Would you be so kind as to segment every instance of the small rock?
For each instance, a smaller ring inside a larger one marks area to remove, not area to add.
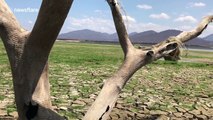
[[[213,109],[209,109],[207,112],[207,116],[209,116],[213,117]]]
[[[209,120],[213,120],[213,117],[210,117]]]
[[[206,102],[204,98],[198,98],[198,101],[202,104]]]
[[[188,119],[193,118],[193,115],[189,113],[185,113],[183,116]]]
[[[149,112],[151,113],[149,114],[154,115],[167,115],[169,113],[159,110],[153,110]]]
[[[169,120],[183,120],[183,118],[171,117],[170,116]]]
[[[154,105],[154,102],[148,101],[150,102],[146,102],[142,105],[147,105],[145,106],[149,107]]]
[[[140,110],[139,113],[145,114],[149,114],[150,112],[147,108],[143,108],[143,110]]]
[[[185,109],[178,107],[176,107],[177,112],[180,112],[185,113],[187,111]]]
[[[7,114],[7,112],[3,110],[0,109],[0,116],[6,116]]]
[[[136,115],[132,112],[126,111],[127,116],[130,117],[134,117]]]
[[[6,107],[8,103],[4,101],[0,101],[0,109],[1,109]]]
[[[131,96],[131,94],[129,93],[123,93],[119,96],[122,98],[128,98],[126,97]]]
[[[196,118],[199,120],[207,120],[207,116],[203,115],[196,115]]]
[[[139,120],[143,119],[145,116],[144,114],[136,114],[136,118]],[[122,119],[125,120],[127,119]]]
[[[116,104],[116,106],[115,107],[119,109],[125,109],[123,108],[125,107],[120,104]]]
[[[71,95],[75,96],[79,95],[79,92],[76,90],[72,89],[71,94]]]
[[[53,96],[51,96],[51,99],[59,99],[57,97]]]
[[[191,114],[196,115],[200,115],[201,114],[201,110],[198,109],[197,111],[196,109],[188,112]]]
[[[85,106],[87,104],[83,101],[77,100],[72,103],[77,104],[78,104],[82,106]]]
[[[201,113],[202,115],[211,116],[213,115],[213,110],[209,109],[208,110],[202,109],[201,108]]]
[[[53,111],[54,110],[57,110],[57,106],[52,106]]]
[[[206,106],[209,108],[213,108],[213,103],[206,103]]]
[[[208,98],[208,95],[202,94],[198,95],[197,96],[197,97],[204,98]]]
[[[173,112],[174,116],[179,118],[183,116],[183,113],[179,112],[174,112],[174,114]]]
[[[205,105],[201,105],[203,106],[199,108],[202,110],[204,109],[205,110],[209,110],[209,108]]]
[[[8,114],[14,117],[14,118],[18,118],[18,114],[15,110],[15,112],[10,113]]]
[[[162,115],[155,120],[170,120],[169,117],[166,116],[166,115]]]
[[[90,104],[94,102],[93,99],[90,99],[86,98],[82,100],[87,104]],[[79,99],[78,98],[78,100],[79,100]]]
[[[117,99],[119,100],[115,103],[120,104],[124,104],[124,103],[123,99]]]
[[[92,94],[88,96],[92,99],[95,99],[96,97],[96,95],[94,94]]]
[[[61,107],[58,109],[66,111],[69,109],[66,107]]]
[[[120,118],[119,117],[116,113],[112,112],[110,115],[113,120],[116,119]]]
[[[126,120],[128,117],[126,113],[127,112],[119,112],[119,120]]]

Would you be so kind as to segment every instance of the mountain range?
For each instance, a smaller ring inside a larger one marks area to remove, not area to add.
[[[208,41],[212,41],[213,43],[213,34],[211,34],[203,38],[204,40]]]
[[[87,29],[83,29],[85,30],[79,30],[61,34],[58,37],[58,39],[69,40],[95,41],[99,41],[114,42],[118,42],[118,37],[116,33],[112,34],[104,33],[91,30]],[[150,44],[158,43],[163,40],[165,40],[169,37],[171,36],[175,36],[181,33],[183,31],[177,30],[167,30],[159,32],[154,31],[152,30],[148,30],[150,31],[139,32],[141,33],[134,32],[129,34],[129,36],[132,42],[135,43],[152,43]],[[202,38],[198,37],[193,39],[186,43],[188,45],[202,46],[211,47],[213,46],[213,34],[210,35]]]

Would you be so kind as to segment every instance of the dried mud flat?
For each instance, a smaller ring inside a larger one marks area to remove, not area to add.
[[[185,120],[209,120],[213,119],[213,72],[212,65],[181,63],[176,64],[164,63],[161,61],[145,67],[134,75],[122,92],[111,114],[109,119],[116,120],[118,119],[123,120]],[[54,106],[54,110],[65,116],[69,119],[73,120],[82,118],[88,108],[95,99],[102,85],[102,81],[111,75],[116,69],[118,65],[111,66],[87,67],[83,66],[72,68],[69,65],[57,64],[50,67],[50,75],[53,106]],[[6,80],[0,84],[0,119],[4,120],[17,119],[17,114],[13,99],[12,85],[9,81],[11,81],[11,75],[7,72],[8,66],[1,66],[1,72]]]

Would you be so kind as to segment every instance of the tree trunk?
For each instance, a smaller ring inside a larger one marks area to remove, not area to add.
[[[2,39],[7,52],[11,67],[12,72],[14,89],[15,93],[15,100],[19,117],[19,120],[32,120],[30,119],[39,120],[59,120],[65,119],[60,116],[53,111],[51,107],[50,92],[50,88],[48,76],[48,66],[47,62],[50,51],[62,26],[70,8],[73,0],[65,0],[61,1],[55,0],[43,0],[35,25],[31,33],[25,30],[21,27],[13,14],[7,5],[4,0],[0,0],[0,35]]]

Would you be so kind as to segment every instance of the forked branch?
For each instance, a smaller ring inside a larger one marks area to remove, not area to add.
[[[36,76],[40,77],[41,74],[47,62],[50,51],[64,22],[66,18],[70,8],[73,1],[74,0],[65,0],[61,1],[57,0],[43,0],[42,3],[39,13],[38,17],[31,33],[25,44],[23,53],[22,58],[23,65],[20,66],[21,71],[27,71],[26,73],[22,73],[26,78],[25,84],[27,84],[31,86],[32,87],[30,91],[31,92],[33,92],[38,82],[38,78],[33,77],[35,78],[32,80],[28,80],[33,78],[32,77],[32,76]]]
[[[22,28],[9,8],[4,0],[0,0],[0,35],[2,38],[10,61],[13,77],[13,83],[15,94],[15,100],[17,107],[18,112],[20,120],[36,119],[38,120],[43,119],[47,120],[49,119],[54,120],[65,119],[60,116],[54,113],[51,109],[50,95],[48,75],[48,66],[46,65],[50,51],[63,24],[65,20],[73,1],[74,0],[43,0],[39,13],[38,17],[31,33],[24,30]],[[36,110],[32,110],[32,108],[36,108]]]
[[[131,48],[132,50],[133,46],[128,36],[128,35],[124,22],[122,18],[122,16],[120,12],[120,8],[118,3],[117,0],[107,0],[108,3],[111,9],[115,25],[116,29],[119,39],[119,41],[125,55],[126,57],[126,55],[130,50]]]
[[[179,35],[175,37],[172,37],[160,43],[155,45],[148,49],[138,49],[134,48],[128,37],[126,30],[119,8],[117,1],[118,0],[107,0],[108,3],[111,8],[112,14],[117,32],[118,34],[120,43],[125,55],[125,58],[123,63],[119,69],[111,78],[107,79],[101,91],[95,101],[89,109],[83,119],[86,120],[106,120],[108,117],[115,104],[120,93],[122,89],[128,81],[131,76],[139,69],[147,64],[151,63],[153,60],[157,60],[165,55],[170,53],[178,48],[178,45],[191,39],[201,34],[201,33],[209,23],[210,22],[212,21],[212,17],[207,17],[200,23],[196,29],[191,32],[184,32]]]

